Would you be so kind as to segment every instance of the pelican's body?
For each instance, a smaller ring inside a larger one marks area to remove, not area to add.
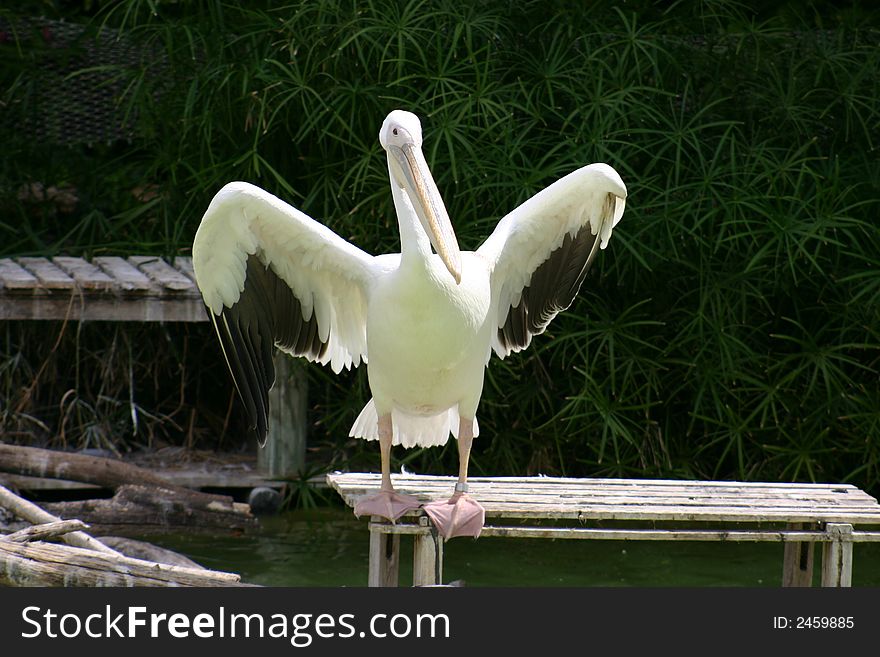
[[[467,467],[472,439],[479,433],[476,418],[486,366],[493,351],[501,358],[527,347],[555,316],[572,302],[598,249],[606,246],[613,227],[622,217],[626,189],[616,172],[606,164],[587,165],[548,187],[502,219],[494,232],[476,252],[460,252],[443,202],[421,152],[421,127],[415,115],[395,110],[384,121],[379,139],[388,154],[388,169],[401,238],[401,253],[372,257],[281,200],[248,183],[230,183],[217,194],[204,215],[193,245],[193,267],[234,381],[260,439],[265,440],[268,419],[267,394],[274,380],[272,357],[275,347],[340,370],[367,361],[371,398],[354,423],[350,435],[380,442],[383,481],[380,492],[359,502],[354,512],[395,518],[422,505],[416,499],[395,493],[390,478],[391,444],[430,446],[444,444],[452,434],[459,440],[460,478],[451,500],[423,505],[444,536],[478,535],[483,522],[483,507],[466,495]]]
[[[462,253],[462,279],[460,285],[455,283],[438,257],[432,255],[424,262],[402,263],[378,277],[372,287],[366,322],[369,382],[377,415],[392,411],[395,438],[394,444],[431,446],[445,443],[451,432],[457,433],[459,415],[473,419],[481,395],[484,369],[490,353],[489,305],[491,300],[488,271],[484,262],[473,253]],[[368,425],[356,420],[354,434],[360,437],[377,438],[375,419],[370,416]]]

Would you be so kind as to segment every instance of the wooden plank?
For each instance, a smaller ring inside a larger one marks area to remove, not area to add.
[[[800,543],[830,543],[834,539],[824,531],[702,529],[624,529],[544,526],[508,526],[486,525],[481,532],[481,537],[532,538],[559,540],[614,540],[647,541],[752,542],[780,542],[786,545],[796,545]],[[378,531],[393,534],[420,536],[427,534],[430,530],[422,525],[397,521],[393,526],[385,522],[375,523]],[[880,542],[880,532],[861,532],[853,531],[852,543]]]
[[[199,294],[193,281],[166,262],[161,258],[153,256],[130,256],[128,261],[135,266],[161,287],[171,292]]]
[[[303,364],[279,350],[273,360],[276,373],[275,384],[269,392],[269,430],[266,445],[258,451],[258,462],[260,469],[272,476],[281,477],[298,477],[305,469],[307,418],[307,377]]]
[[[783,564],[782,587],[812,587],[814,567],[814,547],[813,542],[789,542],[785,544],[783,554]],[[803,523],[792,523],[787,526],[791,531],[802,531],[806,529],[807,525]]]
[[[368,587],[398,587],[399,577],[400,536],[376,531],[370,531],[369,556],[368,581]]]
[[[825,528],[832,540],[823,546],[823,557],[821,586],[826,587],[852,587],[852,582],[853,528],[851,524],[841,523],[829,523]]]
[[[413,586],[431,586],[442,584],[443,539],[430,530],[414,535],[413,540]],[[423,517],[419,519],[422,527],[428,528],[430,524],[429,520]]]
[[[178,256],[173,259],[173,266],[188,278],[195,283],[196,279],[191,257]]]
[[[39,285],[37,278],[10,258],[2,258],[0,261],[0,287],[10,292],[30,292]]]
[[[173,297],[169,296],[155,297],[146,295],[125,297],[108,294],[89,296],[84,294],[72,304],[70,297],[18,294],[3,295],[0,305],[0,320],[57,320],[66,318],[79,321],[183,322],[204,322],[208,320],[204,305],[199,297],[192,296]]]
[[[77,287],[85,291],[106,291],[115,289],[117,286],[114,280],[95,265],[80,258],[59,256],[52,259],[53,263],[74,279]]]
[[[130,263],[123,258],[114,256],[102,256],[93,258],[92,263],[96,265],[115,281],[121,291],[131,294],[142,294],[154,292],[158,292],[160,288],[135,266]]]
[[[65,272],[46,258],[38,257],[21,257],[17,259],[18,264],[25,268],[37,278],[39,282],[39,286],[49,290],[73,290],[75,287],[75,281]]]

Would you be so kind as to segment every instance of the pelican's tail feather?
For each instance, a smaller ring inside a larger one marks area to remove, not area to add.
[[[436,415],[426,416],[409,414],[397,408],[392,410],[393,444],[408,448],[416,446],[426,447],[444,445],[448,440],[450,433],[457,438],[459,423],[458,407],[455,406]],[[363,409],[355,421],[350,432],[349,436],[369,440],[378,440],[378,415],[372,398]],[[478,422],[474,419],[474,436],[479,434]]]

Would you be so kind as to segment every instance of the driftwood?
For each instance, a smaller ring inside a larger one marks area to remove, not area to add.
[[[16,445],[0,444],[0,471],[45,478],[74,480],[114,489],[122,484],[137,483],[168,487],[170,484],[162,478],[148,471],[120,461],[102,457]]]
[[[116,489],[123,485],[134,484],[159,487],[165,489],[177,491],[180,496],[189,496],[195,500],[212,501],[222,504],[231,505],[231,497],[195,491],[176,485],[146,469],[115,459],[69,452],[65,452],[24,446],[0,444],[0,472],[36,477],[70,480],[97,485],[105,488]]]
[[[0,486],[0,505],[23,519],[40,524],[6,535],[0,535],[0,586],[241,586],[239,575],[206,570],[183,556],[142,542],[119,538],[106,538],[102,540],[118,548],[119,552],[83,532],[90,527],[78,519],[61,520],[32,503]],[[50,544],[42,542],[51,538],[58,538],[78,546]],[[132,556],[121,555],[122,551],[129,552]]]
[[[38,525],[34,525],[4,536],[3,539],[16,542],[46,541],[61,537],[66,534],[76,531],[84,531],[90,527],[79,520],[60,520]]]
[[[123,556],[170,565],[180,566],[197,569],[204,569],[204,567],[181,554],[153,544],[128,538],[112,536],[100,536],[97,540]],[[22,543],[38,541],[50,541],[71,532],[87,530],[90,526],[79,520],[61,520],[59,521],[31,526],[7,535],[0,537],[0,539]]]
[[[202,587],[241,586],[240,577],[236,574],[168,565],[121,556],[116,556],[85,549],[46,543],[22,543],[0,539],[0,585],[13,586],[89,587],[100,586],[198,586]]]
[[[205,531],[243,531],[256,528],[256,521],[250,513],[248,505],[235,502],[232,497],[201,492],[175,485],[148,470],[115,459],[22,446],[0,444],[0,471],[29,476],[74,480],[116,490],[114,498],[48,504],[45,508],[63,518],[75,518],[99,527],[102,533],[133,535],[168,531],[177,528],[195,529]],[[49,522],[51,518],[27,519],[35,523]]]
[[[255,529],[257,521],[250,513],[249,505],[231,502],[219,504],[212,500],[198,500],[176,490],[136,485],[126,485],[119,488],[113,498],[91,500],[59,502],[44,505],[48,510],[63,518],[78,518],[94,527],[96,532],[126,535],[141,535],[151,533],[165,533],[176,528],[185,527],[189,530],[241,532]]]
[[[34,524],[39,525],[58,522],[62,519],[55,516],[36,505],[16,495],[4,487],[0,485],[0,505],[13,513],[17,516]],[[72,531],[63,534],[62,538],[67,544],[77,547],[81,547],[100,552],[121,556],[114,550],[106,546],[82,531]]]

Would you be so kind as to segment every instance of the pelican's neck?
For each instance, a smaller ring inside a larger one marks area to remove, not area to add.
[[[407,194],[394,181],[389,169],[394,205],[398,219],[401,247],[402,263],[426,264],[432,253],[430,241],[417,216],[414,208]]]

